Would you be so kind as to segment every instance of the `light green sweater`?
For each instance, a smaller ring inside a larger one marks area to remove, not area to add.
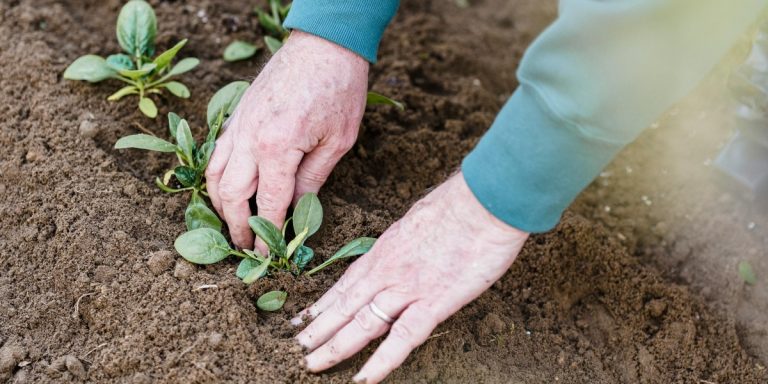
[[[495,122],[476,147],[464,160],[462,168],[465,179],[478,200],[497,217],[516,228],[531,232],[543,232],[555,226],[564,210],[618,152],[674,103],[690,92],[721,59],[766,7],[768,0],[561,0],[558,18],[528,49],[518,70],[519,87],[500,112]],[[295,0],[286,23],[287,27],[314,34],[346,47],[373,63],[384,30],[397,10],[398,0]]]

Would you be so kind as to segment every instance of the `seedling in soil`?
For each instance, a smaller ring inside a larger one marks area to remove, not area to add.
[[[282,308],[287,298],[287,293],[283,291],[271,291],[262,295],[261,295],[257,301],[257,307],[262,310],[271,312],[276,311]]]
[[[192,230],[181,235],[175,242],[175,249],[187,260],[196,264],[212,264],[220,261],[231,255],[242,258],[235,274],[247,284],[251,284],[271,271],[287,271],[299,275],[314,257],[314,250],[304,244],[307,239],[318,231],[321,225],[323,213],[321,203],[315,194],[309,193],[302,196],[294,210],[293,216],[288,219],[281,230],[268,220],[258,216],[249,217],[248,222],[257,237],[264,241],[268,248],[268,255],[261,255],[258,251],[252,250],[239,251],[231,248],[223,234],[213,228],[201,228]],[[340,249],[337,253],[325,262],[304,275],[312,275],[338,260],[366,253],[374,244],[375,238],[363,237],[354,240]],[[285,235],[290,224],[296,236],[287,243]]]
[[[114,54],[104,58],[91,54],[83,56],[74,61],[65,71],[64,78],[71,80],[82,80],[94,83],[110,79],[119,80],[128,84],[107,98],[111,101],[116,101],[128,95],[138,95],[138,106],[142,113],[151,118],[156,117],[158,112],[155,102],[148,96],[152,94],[162,94],[163,88],[179,98],[190,98],[190,90],[182,83],[171,79],[193,69],[200,63],[197,58],[185,58],[172,66],[173,59],[187,42],[186,38],[154,58],[157,23],[154,11],[145,0],[132,0],[124,5],[118,17],[116,29],[118,41],[125,53]]]
[[[207,196],[204,173],[214,149],[216,139],[225,121],[232,113],[249,84],[245,82],[234,82],[221,89],[213,96],[208,105],[207,116],[209,131],[203,143],[199,145],[195,142],[188,122],[172,112],[168,115],[170,136],[174,143],[148,134],[139,134],[123,137],[114,144],[116,149],[134,148],[167,153],[175,153],[180,164],[165,173],[162,179],[156,177],[155,184],[164,192],[173,194],[188,191],[192,193],[190,202],[185,212],[185,221],[188,230],[203,228],[211,228],[219,231],[222,227],[222,222],[206,203],[202,196]]]
[[[289,31],[283,27],[283,23],[291,7],[290,3],[284,6],[281,4],[281,0],[269,0],[269,11],[265,11],[257,7],[255,11],[257,15],[259,23],[266,33],[264,37],[264,43],[268,50],[273,54],[282,47],[283,43],[289,36]],[[237,61],[247,59],[255,55],[258,51],[260,47],[244,41],[236,40],[226,47],[224,54],[224,61]]]
[[[757,278],[751,264],[746,261],[741,261],[738,265],[738,271],[741,278],[746,284],[751,285],[755,285],[757,282]]]

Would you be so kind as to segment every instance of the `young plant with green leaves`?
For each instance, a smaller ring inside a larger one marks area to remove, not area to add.
[[[255,235],[267,244],[268,252],[265,256],[255,250],[245,250],[239,251],[231,247],[222,233],[214,228],[201,228],[192,230],[179,236],[175,242],[175,247],[178,253],[187,260],[196,264],[213,264],[233,255],[242,259],[235,274],[247,284],[251,284],[271,271],[280,270],[300,275],[315,256],[313,249],[305,245],[306,240],[318,231],[322,223],[323,211],[319,200],[315,194],[309,193],[302,196],[296,206],[292,215],[281,229],[265,218],[258,216],[249,217],[248,222]],[[364,254],[373,246],[375,238],[363,237],[354,240],[343,247],[330,258],[313,269],[303,274],[311,275],[339,260]],[[295,236],[287,242],[286,233],[290,226]]]
[[[209,131],[204,141],[198,145],[194,139],[188,122],[172,112],[168,115],[170,136],[173,143],[149,134],[137,134],[124,137],[118,140],[115,145],[116,149],[134,148],[167,153],[175,153],[180,164],[165,173],[162,179],[156,177],[155,184],[165,192],[173,194],[188,191],[192,193],[190,202],[185,212],[185,220],[188,230],[203,228],[211,228],[219,231],[222,227],[222,222],[206,203],[203,196],[207,196],[204,173],[214,149],[216,139],[225,121],[233,112],[249,84],[241,81],[229,84],[217,92],[209,102],[207,110],[207,119]]]
[[[259,25],[265,30],[264,43],[268,50],[273,54],[279,50],[290,34],[288,30],[284,28],[283,23],[291,7],[291,3],[284,5],[281,4],[281,0],[269,0],[269,11],[265,11],[257,7],[254,12],[257,14]],[[250,43],[239,40],[236,40],[227,46],[223,56],[225,61],[236,61],[248,59],[256,54],[260,47]]]
[[[154,58],[157,23],[154,11],[145,0],[130,0],[122,8],[117,21],[117,39],[124,53],[113,54],[105,58],[91,54],[80,57],[67,68],[64,74],[65,79],[86,81],[94,83],[110,79],[115,79],[127,84],[109,97],[109,101],[116,101],[126,96],[138,95],[138,106],[142,113],[151,118],[156,117],[158,112],[156,104],[149,96],[153,94],[162,94],[163,88],[179,98],[190,98],[190,92],[186,85],[172,79],[195,68],[200,62],[195,58],[185,58],[172,66],[173,59],[187,42],[186,38]]]

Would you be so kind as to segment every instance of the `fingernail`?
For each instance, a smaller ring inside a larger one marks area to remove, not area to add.
[[[295,337],[296,341],[304,348],[308,348],[309,342],[308,337],[306,336],[302,333],[301,333]]]
[[[363,375],[362,377],[362,373],[363,372],[359,373],[353,377],[353,381],[356,383],[365,383],[366,381],[366,379]]]
[[[297,316],[290,320],[290,323],[294,326],[298,326],[302,324],[303,322],[303,320],[301,316]]]

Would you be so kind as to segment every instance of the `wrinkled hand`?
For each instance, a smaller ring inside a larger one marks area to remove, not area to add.
[[[302,316],[315,318],[297,337],[298,342],[312,352],[305,358],[308,369],[317,372],[331,367],[361,350],[370,342],[389,331],[389,334],[354,379],[368,383],[378,383],[403,362],[411,351],[425,341],[438,324],[480,295],[505,273],[515,259],[528,236],[493,217],[476,199],[459,173],[421,200],[400,220],[391,226],[378,240],[372,250],[353,263],[339,281],[318,301],[291,321],[295,324],[302,323]],[[372,311],[369,302],[396,321],[390,325]]]
[[[251,216],[248,200],[256,193],[257,214],[282,227],[290,203],[306,192],[317,192],[326,180],[334,166],[355,143],[366,102],[367,80],[369,64],[359,56],[324,39],[295,30],[286,43],[269,62],[244,95],[228,126],[218,140],[206,173],[207,189],[214,207],[227,223],[233,242],[241,248],[252,248],[254,239],[246,220]]]

